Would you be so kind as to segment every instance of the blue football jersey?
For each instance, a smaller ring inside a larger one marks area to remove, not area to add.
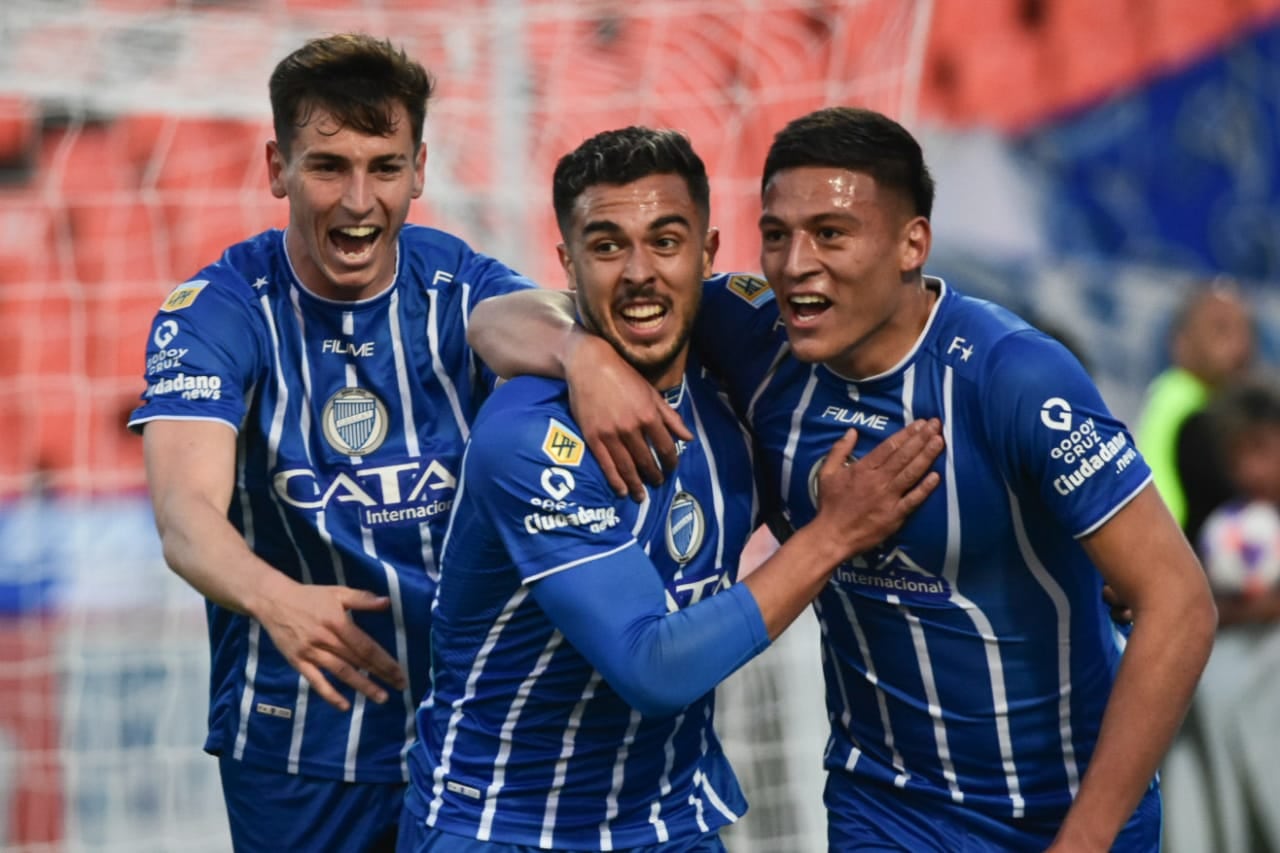
[[[156,419],[222,421],[238,432],[235,490],[227,516],[259,557],[294,579],[308,584],[341,584],[391,597],[390,611],[353,614],[353,619],[399,662],[409,678],[409,688],[380,706],[331,678],[353,705],[347,713],[310,694],[308,683],[289,665],[254,619],[208,604],[212,673],[207,750],[271,768],[348,781],[404,781],[408,777],[405,756],[414,736],[413,713],[429,683],[429,610],[438,577],[436,566],[470,423],[494,381],[464,341],[470,309],[484,298],[534,285],[443,231],[406,225],[400,234],[395,284],[371,299],[347,303],[320,298],[299,285],[285,251],[283,231],[269,231],[229,248],[219,260],[170,292],[154,321],[147,349],[147,389],[129,424],[136,429]]]
[[[1151,480],[1149,469],[1079,363],[1062,345],[996,305],[959,294],[937,279],[925,279],[939,296],[922,336],[901,362],[881,375],[853,381],[821,365],[802,363],[791,354],[771,289],[758,277],[725,275],[707,281],[696,339],[701,352],[726,377],[732,397],[757,436],[761,464],[793,529],[815,517],[817,467],[834,442],[850,427],[858,429],[858,458],[915,418],[941,418],[947,448],[934,465],[942,482],[895,536],[841,566],[817,599],[831,736],[825,758],[828,769],[1010,817],[1061,814],[1070,805],[1095,743],[1123,646],[1099,593],[1103,582],[1078,541],[1104,524]]]
[[[730,587],[737,579],[737,561],[754,525],[757,504],[749,439],[718,388],[691,366],[682,387],[667,396],[696,437],[680,447],[678,468],[640,504],[614,494],[571,419],[564,383],[521,376],[498,389],[479,415],[464,463],[456,509],[446,541],[433,626],[433,691],[418,714],[420,739],[411,754],[412,787],[405,808],[432,827],[478,840],[544,847],[611,850],[688,840],[731,822],[745,811],[745,802],[712,727],[713,689],[674,716],[643,715],[629,706],[538,605],[530,588],[555,575],[587,581],[594,562],[637,545],[645,550],[665,589],[668,613],[694,604]],[[604,610],[613,606],[606,593],[597,603]]]

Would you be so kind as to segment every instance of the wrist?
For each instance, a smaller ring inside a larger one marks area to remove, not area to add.
[[[567,332],[565,342],[560,351],[560,361],[565,380],[569,380],[575,369],[580,366],[592,371],[598,371],[601,365],[610,358],[620,358],[611,344],[576,322]]]
[[[840,564],[865,549],[854,548],[846,536],[843,527],[818,515],[813,521],[797,530],[792,538],[798,538],[812,555],[811,562],[827,571],[831,571]]]
[[[284,574],[270,567],[265,567],[265,570],[258,572],[254,580],[249,586],[240,604],[244,613],[257,621],[262,622],[268,615],[268,611],[275,603],[291,593],[286,587],[294,582]]]

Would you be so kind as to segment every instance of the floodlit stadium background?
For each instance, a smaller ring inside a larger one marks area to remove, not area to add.
[[[428,189],[413,218],[452,230],[552,287],[560,285],[548,188],[555,159],[594,131],[636,122],[683,128],[710,167],[724,269],[755,269],[759,167],[773,132],[790,118],[827,103],[860,103],[892,114],[920,136],[939,185],[931,272],[970,292],[995,299],[1070,338],[1118,414],[1133,422],[1145,383],[1167,362],[1162,340],[1174,305],[1193,281],[1221,273],[1240,279],[1255,302],[1270,357],[1280,316],[1280,0],[650,0],[470,0],[5,0],[0,7],[0,632],[0,850],[222,850],[228,847],[213,761],[201,754],[207,667],[200,600],[163,568],[145,499],[140,444],[122,425],[141,389],[146,326],[165,293],[240,237],[284,222],[286,207],[267,193],[262,145],[270,134],[265,79],[276,61],[310,35],[355,29],[391,36],[434,71],[439,86],[428,116]],[[807,851],[821,846],[821,699],[813,625],[808,620],[726,689],[720,716],[754,809],[729,838],[734,851]]]

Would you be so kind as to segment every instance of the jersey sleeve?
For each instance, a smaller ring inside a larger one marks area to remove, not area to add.
[[[763,278],[746,274],[721,274],[704,281],[698,316],[695,324],[693,340],[701,361],[728,389],[735,406],[742,410],[758,385],[764,378],[786,338],[773,291]]]
[[[669,716],[692,704],[769,645],[767,631],[757,603],[745,584],[736,584],[689,607],[668,611],[663,586],[653,565],[637,543],[574,570],[548,576],[532,586],[534,598],[553,623],[631,706],[646,715]]]
[[[467,305],[467,315],[463,323],[469,322],[470,313],[476,305],[488,298],[537,287],[536,283],[508,267],[497,259],[473,251],[463,266],[460,276],[461,280],[468,283],[471,288],[471,295]],[[479,384],[492,392],[500,378],[473,352],[471,356],[475,375]]]
[[[1077,359],[1057,341],[1032,329],[1005,336],[994,348],[985,366],[983,408],[987,430],[1006,481],[1018,488],[1032,489],[1069,532],[1078,539],[1093,532],[1133,498],[1151,480],[1151,473],[1126,426],[1110,412],[1095,385]]]
[[[568,418],[551,408],[503,407],[477,423],[467,450],[463,487],[492,523],[504,547],[526,583],[616,551],[636,542],[631,532],[622,523],[614,495],[604,475]]]
[[[623,524],[616,497],[571,424],[556,412],[511,408],[493,411],[475,428],[467,451],[462,488],[491,521],[518,574],[550,620],[628,703],[645,714],[669,715],[692,703],[769,644],[767,630],[748,587],[737,585],[684,609],[668,613],[666,588],[640,543]]]
[[[148,421],[159,419],[221,420],[237,431],[246,413],[247,397],[265,350],[260,326],[251,303],[238,292],[234,281],[197,279],[184,282],[169,293],[152,323],[147,341],[145,374],[147,385],[141,404],[132,414],[128,426],[137,431]]]

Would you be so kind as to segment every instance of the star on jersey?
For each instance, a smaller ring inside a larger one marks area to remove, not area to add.
[[[261,276],[256,279],[252,285],[255,290],[259,290],[268,284],[268,280],[266,276]]]
[[[961,354],[961,362],[967,362],[974,352],[974,348],[972,345],[966,346],[967,340],[962,337],[956,336],[952,341],[947,350],[948,355],[949,354],[958,350]]]

